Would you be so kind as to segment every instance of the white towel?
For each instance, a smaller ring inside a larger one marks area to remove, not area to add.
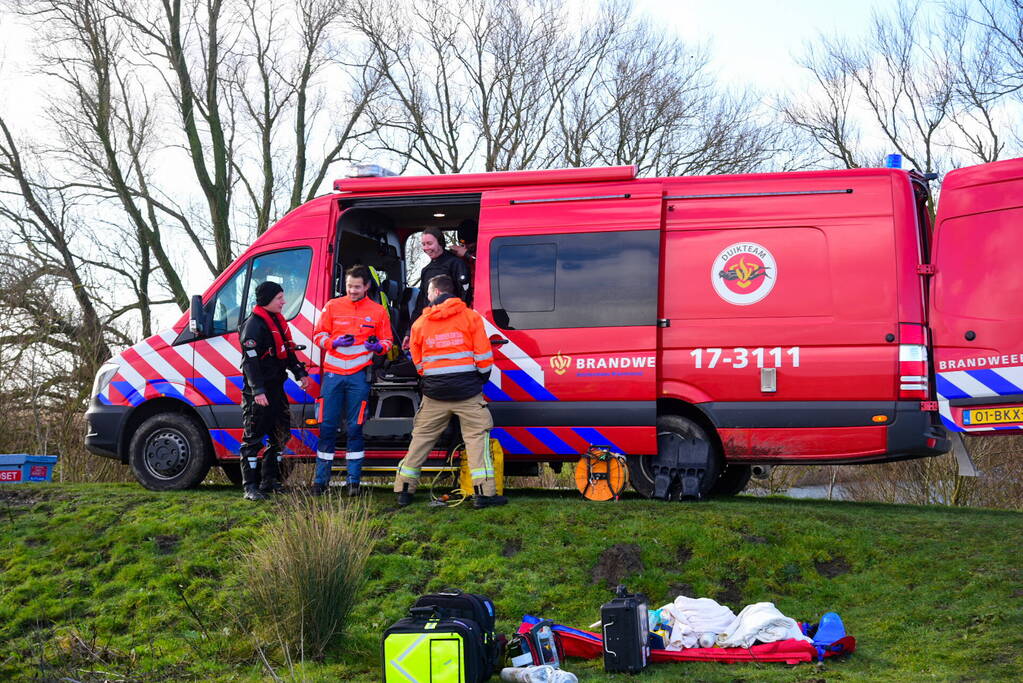
[[[719,632],[716,644],[720,647],[735,647],[748,648],[758,641],[765,643],[789,639],[795,639],[812,642],[811,639],[802,634],[796,621],[785,616],[770,601],[747,605],[735,618],[733,622]]]
[[[687,648],[697,647],[701,635],[708,633],[717,635],[735,620],[736,616],[730,609],[709,598],[691,598],[680,596],[673,602],[660,609],[669,616],[668,624],[672,629],[665,649],[678,651]]]

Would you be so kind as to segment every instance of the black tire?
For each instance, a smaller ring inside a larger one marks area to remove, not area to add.
[[[212,458],[203,430],[195,421],[179,413],[160,413],[145,420],[133,434],[129,446],[129,460],[134,476],[145,488],[155,491],[181,490],[196,486],[201,483],[211,466]]]
[[[711,496],[727,497],[737,495],[745,489],[751,477],[751,466],[745,465],[729,465],[724,467],[716,482],[711,490]]]
[[[709,461],[706,466],[706,472],[701,482],[700,497],[704,498],[710,495],[721,468],[721,457],[715,441],[700,424],[685,417],[674,415],[662,415],[657,418],[656,428],[659,449],[666,441],[673,439],[694,439],[707,442],[709,446]],[[654,479],[652,467],[654,455],[630,456],[629,461],[630,480],[635,490],[647,499],[654,496]],[[677,483],[669,493],[669,500],[679,499],[679,487]]]
[[[237,462],[222,462],[220,466],[225,476],[234,487],[241,487],[242,483],[242,476],[240,464]]]

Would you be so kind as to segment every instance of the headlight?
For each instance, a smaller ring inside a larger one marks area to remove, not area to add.
[[[105,389],[110,382],[112,378],[119,368],[119,364],[108,362],[102,365],[96,374],[92,390],[91,397],[97,397],[99,393]]]

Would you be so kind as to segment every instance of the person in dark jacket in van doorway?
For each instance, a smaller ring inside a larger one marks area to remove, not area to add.
[[[288,324],[281,313],[286,303],[284,291],[279,284],[269,280],[261,283],[255,289],[255,305],[251,314],[242,325],[240,336],[244,381],[242,394],[243,440],[240,450],[244,497],[249,500],[265,499],[267,493],[276,493],[283,489],[280,479],[279,458],[290,436],[290,407],[284,387],[289,369],[304,390],[308,385],[308,377],[304,365],[297,359]],[[269,440],[260,462],[259,454],[265,436]]]
[[[431,305],[412,326],[410,345],[413,360],[422,378],[422,400],[414,421],[411,442],[407,453],[399,465],[394,487],[400,507],[409,505],[418,484],[422,464],[454,414],[459,417],[474,488],[473,507],[480,508],[506,504],[507,498],[497,495],[490,449],[490,430],[494,424],[481,391],[490,375],[493,364],[493,352],[480,315],[468,308],[462,300],[454,296],[455,285],[448,275],[439,275],[429,281],[428,292]]]
[[[430,303],[428,297],[428,284],[434,278],[440,275],[446,275],[452,280],[454,288],[451,294],[467,302],[467,292],[471,282],[469,272],[465,261],[446,249],[444,235],[438,228],[428,227],[421,233],[421,245],[424,252],[432,260],[421,270],[420,287],[411,321],[416,321]],[[407,350],[410,337],[406,336],[403,342],[403,348]]]

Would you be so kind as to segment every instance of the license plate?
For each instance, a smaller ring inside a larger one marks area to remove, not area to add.
[[[963,411],[963,424],[967,426],[995,424],[1023,423],[1023,406],[1015,406],[1011,407],[974,409]]]

